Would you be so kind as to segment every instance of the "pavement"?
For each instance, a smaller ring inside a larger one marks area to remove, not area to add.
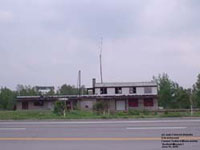
[[[0,121],[0,149],[3,150],[66,150],[133,150],[158,150],[162,149],[166,150],[170,149],[193,150],[200,150],[200,119],[196,118],[185,119],[177,118],[175,119],[150,119],[128,120],[81,120],[73,121],[75,120],[51,121]]]

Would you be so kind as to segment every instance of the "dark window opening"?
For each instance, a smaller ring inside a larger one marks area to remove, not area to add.
[[[152,87],[145,87],[144,89],[144,93],[152,93]]]
[[[122,88],[120,87],[116,87],[115,90],[115,94],[122,94]]]
[[[107,94],[107,88],[100,88],[100,94]]]
[[[28,109],[28,102],[22,102],[22,109]]]
[[[34,101],[34,106],[43,106],[44,104],[44,102],[42,101],[36,101],[35,103]]]
[[[128,103],[129,107],[138,107],[138,99],[129,99]]]
[[[131,94],[135,94],[136,92],[136,87],[131,87],[129,90],[130,95]]]
[[[154,98],[145,98],[144,101],[144,106],[150,107],[149,106],[151,107],[154,106],[153,99]]]

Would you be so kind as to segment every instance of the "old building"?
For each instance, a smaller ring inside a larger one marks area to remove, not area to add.
[[[88,95],[70,95],[38,96],[17,96],[17,110],[23,109],[42,110],[53,110],[55,102],[60,100],[66,102],[66,109],[71,109],[78,108],[84,110],[92,110],[95,103],[99,101],[103,101],[107,103],[109,111],[126,111],[131,109],[140,110],[158,110],[157,85],[155,82],[129,82],[101,83],[96,83],[96,79],[93,79],[92,88],[88,88]]]
[[[157,84],[154,82],[127,82],[101,83],[96,83],[95,79],[93,79],[93,87],[88,89],[88,93],[92,96],[93,94],[94,100],[98,100],[96,101],[101,100],[108,101],[110,110],[115,110],[119,111],[132,109],[141,110],[156,110],[158,109],[157,88]],[[90,104],[91,106],[91,102],[88,101],[88,105]]]

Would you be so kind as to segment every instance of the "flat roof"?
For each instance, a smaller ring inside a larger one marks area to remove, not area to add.
[[[28,100],[32,101],[35,100],[44,100],[46,101],[51,100],[49,101],[53,100],[57,100],[62,98],[66,98],[70,100],[83,99],[101,99],[118,98],[126,98],[133,97],[131,98],[144,97],[157,97],[157,95],[155,94],[144,94],[140,95],[130,94],[124,95],[126,94],[104,94],[100,95],[61,95],[45,96],[17,96],[17,101]]]
[[[148,86],[157,87],[157,83],[152,81],[150,82],[111,82],[99,83],[95,83],[95,87],[144,87]]]

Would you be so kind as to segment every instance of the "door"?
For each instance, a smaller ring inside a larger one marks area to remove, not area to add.
[[[22,102],[22,109],[26,109],[24,110],[28,109],[28,102]]]
[[[116,110],[121,111],[125,110],[125,100],[117,100],[116,103]]]

